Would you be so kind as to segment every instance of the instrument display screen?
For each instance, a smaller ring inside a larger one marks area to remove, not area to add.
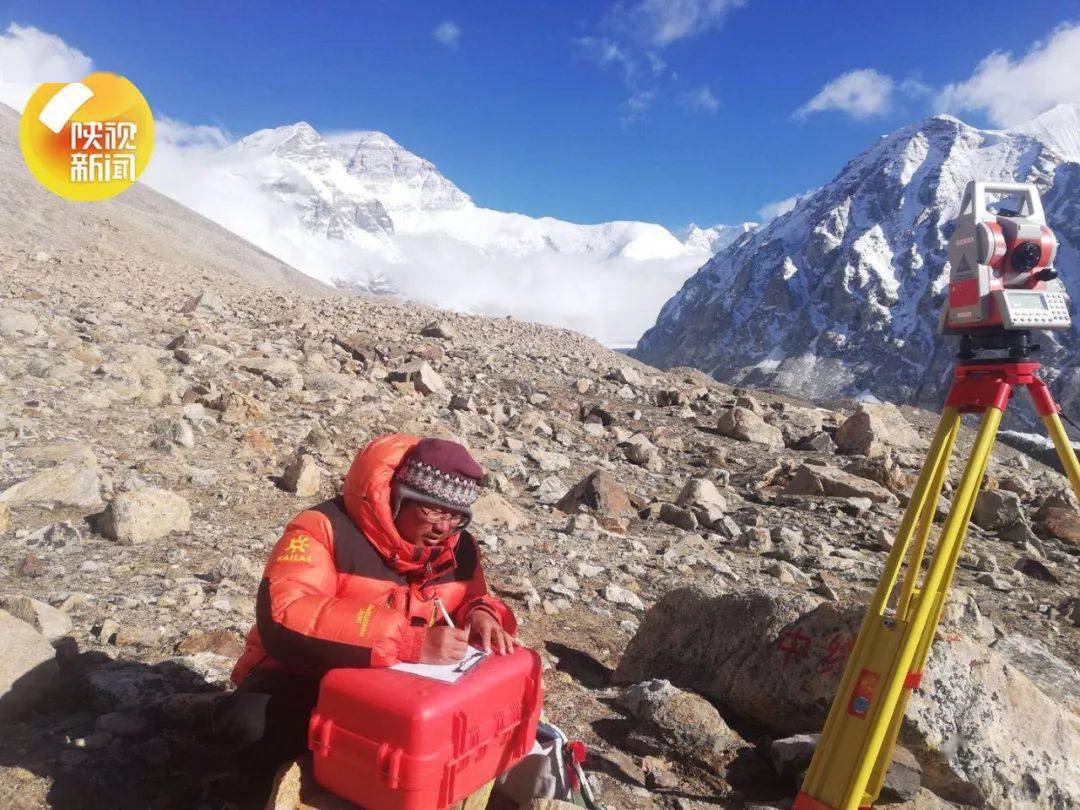
[[[1018,309],[1044,311],[1048,309],[1045,298],[1042,294],[1012,294],[1010,300],[1012,306]]]

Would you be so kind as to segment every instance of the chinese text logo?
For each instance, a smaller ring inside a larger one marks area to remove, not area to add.
[[[137,88],[128,80],[115,74],[99,72],[73,83],[46,83],[37,88],[23,111],[20,128],[20,143],[28,168],[37,180],[55,194],[70,200],[90,201],[107,199],[129,188],[148,165],[153,146],[154,124],[149,106]]]

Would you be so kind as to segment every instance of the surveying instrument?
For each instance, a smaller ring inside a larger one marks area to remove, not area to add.
[[[1040,348],[1030,340],[1032,330],[1066,329],[1071,325],[1064,288],[1053,265],[1058,243],[1046,223],[1038,191],[1032,184],[969,182],[954,232],[949,240],[950,284],[941,319],[941,332],[960,336],[955,376],[929,450],[841,680],[814,755],[792,810],[853,810],[871,807],[878,797],[888,769],[911,691],[919,687],[997,432],[1014,387],[1025,386],[1053,442],[1072,489],[1080,498],[1080,466],[1057,413],[1060,409],[1035,373],[1041,365],[1029,358]],[[963,413],[982,414],[977,437],[927,569],[920,580],[934,518]],[[988,197],[1017,197],[1018,208],[988,208]]]

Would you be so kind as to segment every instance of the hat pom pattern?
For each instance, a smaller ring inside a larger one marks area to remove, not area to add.
[[[411,488],[453,507],[467,509],[477,500],[479,493],[478,482],[473,479],[448,473],[417,459],[410,459],[396,475],[397,480]]]

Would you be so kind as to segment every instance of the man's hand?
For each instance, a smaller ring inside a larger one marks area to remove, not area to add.
[[[461,661],[467,652],[469,635],[467,630],[444,626],[428,627],[421,647],[420,662],[428,664],[442,664],[455,663]]]
[[[521,642],[512,635],[504,630],[496,618],[484,610],[474,610],[469,616],[466,626],[469,634],[468,638],[478,647],[487,652],[495,652],[501,655],[511,653],[516,646],[521,646]]]

